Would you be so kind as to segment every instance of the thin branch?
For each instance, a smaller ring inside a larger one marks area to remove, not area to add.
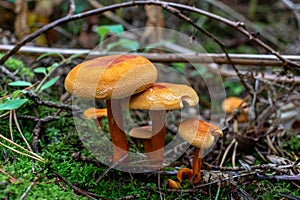
[[[27,43],[31,41],[43,33],[54,27],[59,25],[70,21],[75,20],[94,15],[98,15],[104,13],[104,12],[126,7],[141,5],[154,5],[161,6],[165,8],[170,7],[170,6],[177,9],[196,13],[205,16],[223,23],[234,28],[246,36],[257,44],[265,49],[270,53],[276,56],[280,60],[281,60],[284,66],[290,65],[294,67],[299,71],[300,65],[292,61],[281,56],[281,54],[266,44],[262,41],[255,35],[251,33],[246,29],[245,25],[241,22],[235,22],[209,12],[193,7],[181,4],[161,1],[147,0],[149,1],[132,1],[115,4],[101,8],[96,9],[77,14],[63,17],[50,23],[33,33],[27,36],[22,40],[17,43],[15,47],[5,54],[0,60],[0,65],[2,65],[8,58],[14,54],[23,46]]]
[[[89,192],[87,191],[85,191],[74,185],[65,178],[62,175],[55,171],[53,171],[53,174],[66,184],[73,190],[74,190],[75,193],[78,194],[88,197],[91,199],[97,200],[95,199],[99,198],[101,197],[97,195]]]
[[[285,65],[290,64],[290,65],[296,67],[298,70],[300,67],[300,65],[281,56],[281,54],[268,45],[262,41],[254,34],[248,31],[244,23],[242,22],[234,22],[230,20],[214,14],[200,9],[198,8],[180,4],[175,3],[171,3],[161,2],[162,3],[181,10],[184,10],[200,14],[223,23],[234,28],[249,38],[249,40],[253,41],[257,44],[262,47],[270,53],[274,55],[280,60],[282,61],[284,66]]]
[[[69,0],[70,4],[68,16],[74,15],[75,10],[76,8],[74,0]]]
[[[137,53],[139,52],[132,53],[128,52],[127,54],[132,54],[144,56],[153,62],[184,62],[207,63],[226,64],[230,64],[229,61],[224,53]],[[124,53],[122,52],[107,52],[93,51],[89,49],[72,49],[54,48],[44,47],[26,46],[22,46],[19,51],[26,54],[37,55],[41,55],[47,53],[56,52],[65,56],[69,56],[77,54],[81,58],[85,58],[88,54],[92,58],[101,56],[114,55]],[[278,66],[282,66],[282,61],[278,60],[277,56],[266,54],[233,54],[229,53],[228,55],[234,65],[249,66],[249,65],[258,66],[271,66],[273,67]],[[294,62],[300,62],[300,56],[296,55],[282,55],[283,58],[288,59]],[[0,44],[0,49],[8,51],[15,47],[12,45],[6,45]]]
[[[227,49],[225,46],[219,39],[209,32],[197,25],[192,19],[181,13],[181,11],[168,6],[167,4],[166,6],[162,6],[164,9],[180,18],[184,20],[188,23],[195,27],[195,28],[203,33],[211,39],[220,46],[220,47],[225,54],[226,57],[229,62],[229,63],[236,73],[240,79],[241,82],[248,91],[252,90],[251,89],[249,85],[245,83],[245,81],[242,74],[240,74],[240,73],[232,62],[230,57],[229,56]]]
[[[27,95],[33,100],[34,100],[36,104],[40,105],[44,105],[48,107],[63,109],[70,110],[77,110],[79,109],[75,107],[70,105],[62,104],[58,104],[54,102],[50,101],[43,100],[39,97],[38,97],[36,93],[35,93],[31,90],[27,90],[29,91],[25,94]],[[6,75],[6,76],[14,81],[19,80],[19,78],[12,73],[4,67],[5,66],[0,65],[0,71]]]

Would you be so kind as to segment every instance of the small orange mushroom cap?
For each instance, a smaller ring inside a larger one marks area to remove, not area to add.
[[[129,103],[129,107],[132,109],[155,110],[172,110],[179,109],[183,108],[183,100],[190,105],[188,106],[194,106],[198,103],[199,99],[197,94],[194,89],[188,86],[183,84],[161,83],[154,83],[153,85],[141,93],[132,96]]]
[[[222,108],[225,112],[230,113],[231,113],[240,106],[242,105],[243,101],[243,99],[236,97],[229,97],[225,99],[224,99],[222,103]]]
[[[100,109],[92,107],[93,108],[89,108],[85,110],[83,114],[84,114],[85,118],[90,119],[95,119],[103,117],[107,117],[107,110],[106,108]]]
[[[133,55],[114,55],[108,56],[100,57],[80,63],[70,71],[65,80],[65,87],[67,91],[76,96],[86,98],[109,99],[120,99],[142,91],[148,88],[156,81],[158,74],[156,67],[147,59],[141,56]]]
[[[236,109],[243,105],[244,104],[244,100],[238,97],[229,97],[225,99],[224,99],[221,106],[224,112],[225,111],[227,113],[231,113]],[[238,121],[242,122],[246,122],[248,120],[247,109],[243,109],[238,117]]]
[[[141,139],[151,139],[152,135],[152,127],[150,126],[145,126],[141,127],[137,127],[130,130],[129,135],[131,137]]]
[[[206,149],[211,147],[214,142],[214,136],[223,136],[223,133],[219,127],[204,121],[193,118],[191,118],[185,120],[181,122],[179,126],[178,131],[181,137],[189,143],[197,148],[201,148]]]
[[[168,178],[167,183],[169,187],[169,188],[173,189],[177,189],[181,188],[181,184],[178,182],[171,179],[169,179]]]

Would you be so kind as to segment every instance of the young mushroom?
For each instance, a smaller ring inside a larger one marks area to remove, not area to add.
[[[100,126],[103,130],[102,119],[106,117],[107,117],[107,110],[108,109],[104,108],[101,109],[92,107],[87,109],[83,112],[84,117],[87,119],[91,119],[95,120],[95,124]]]
[[[190,106],[196,106],[199,100],[197,93],[190,87],[186,85],[181,84],[161,83],[155,83],[150,87],[141,93],[135,95],[131,97],[129,104],[129,109],[135,109],[148,110],[152,123],[151,151],[149,155],[150,159],[154,168],[161,168],[164,156],[164,147],[166,127],[166,112],[170,110],[182,109],[184,107],[183,102],[186,102]]]
[[[202,158],[204,155],[204,151],[205,149],[209,149],[214,143],[215,137],[223,136],[223,134],[220,128],[207,122],[200,120],[192,118],[184,120],[180,124],[178,130],[178,132],[182,138],[195,147],[196,149],[194,153],[193,164],[193,172],[194,178],[193,183],[197,183],[200,182],[201,178],[201,174]]]
[[[137,127],[130,130],[129,135],[130,137],[142,140],[144,145],[144,149],[146,153],[150,153],[151,151],[151,143],[152,131],[152,127],[150,126],[144,126],[142,127]]]
[[[186,168],[180,168],[177,173],[176,177],[178,181],[175,181],[171,179],[168,179],[168,186],[173,189],[179,189],[181,186],[182,180],[183,182],[183,177],[187,177],[189,181],[190,180],[193,178],[194,174],[192,169]]]
[[[157,70],[153,64],[147,59],[141,56],[131,55],[115,55],[109,56],[100,57],[80,63],[70,71],[65,80],[65,87],[68,92],[78,97],[102,100],[106,100],[107,113],[109,129],[113,145],[113,163],[124,157],[128,154],[128,146],[125,134],[123,130],[122,99],[137,93],[141,92],[151,86],[156,80],[158,75]]]
[[[224,99],[221,106],[223,111],[225,111],[227,113],[232,113],[240,107],[242,107],[244,104],[245,103],[244,100],[238,97],[229,97],[225,99]],[[240,122],[246,122],[248,120],[248,116],[247,111],[246,109],[241,109],[237,120]]]

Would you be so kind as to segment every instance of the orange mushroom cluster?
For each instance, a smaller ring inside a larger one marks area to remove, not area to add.
[[[113,154],[112,161],[115,163],[121,160],[128,155],[128,144],[124,130],[123,123],[122,108],[124,101],[130,97],[129,104],[129,109],[147,110],[152,121],[151,126],[139,127],[135,127],[128,133],[130,137],[143,141],[145,150],[149,158],[151,167],[155,169],[159,169],[163,166],[164,154],[164,147],[166,128],[166,118],[167,112],[171,110],[182,109],[184,106],[184,102],[189,106],[196,106],[200,100],[194,89],[184,84],[162,83],[157,83],[158,72],[155,66],[147,59],[141,56],[129,55],[114,55],[101,57],[86,61],[76,66],[70,71],[65,80],[65,87],[68,92],[77,97],[94,99],[106,101],[106,109],[92,108],[88,109],[84,112],[84,116],[88,119],[93,119],[102,127],[101,119],[107,116],[109,129],[113,146]],[[182,175],[185,174],[196,183],[201,180],[200,170],[201,166],[202,150],[211,147],[216,136],[221,136],[222,132],[219,128],[206,122],[200,121],[196,119],[188,119],[181,122],[178,131],[182,138],[196,147],[193,164],[193,169],[182,168],[177,174],[177,178],[179,182],[175,182],[176,187],[179,187],[182,180]],[[170,184],[175,183],[170,180]]]
[[[190,106],[196,106],[199,100],[197,93],[190,87],[186,85],[181,84],[161,83],[155,83],[143,92],[135,95],[130,99],[129,106],[130,109],[137,109],[148,110],[152,121],[152,135],[150,139],[151,147],[152,148],[145,152],[148,153],[151,163],[152,167],[157,169],[162,167],[162,163],[164,158],[164,147],[166,128],[166,115],[169,110],[183,109],[183,102],[185,102]]]
[[[115,55],[109,56],[100,57],[80,63],[69,72],[65,80],[65,87],[68,92],[78,97],[102,100],[106,100],[107,114],[109,129],[113,145],[113,162],[116,162],[120,160],[128,154],[128,146],[123,126],[122,103],[122,99],[143,91],[152,85],[156,81],[158,74],[156,67],[147,59],[141,56],[129,55]]]

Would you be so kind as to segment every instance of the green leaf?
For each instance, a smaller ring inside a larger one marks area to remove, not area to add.
[[[122,25],[104,25],[106,26],[102,26],[106,28],[111,32],[117,35],[121,35],[122,32],[124,32],[124,29]]]
[[[102,42],[108,34],[110,32],[115,33],[113,34],[120,35],[123,31],[124,33],[124,29],[122,25],[102,25],[104,26],[100,26],[97,28],[97,32],[100,37],[100,41]]]
[[[12,99],[14,100],[9,100],[4,103],[0,105],[0,109],[1,111],[4,110],[13,110],[18,108],[24,104],[29,100],[27,99]]]
[[[12,93],[11,98],[13,98],[14,99],[18,97],[19,94],[23,93],[23,90],[16,90]]]
[[[48,72],[52,71],[54,69],[60,65],[56,62],[51,65],[52,66],[47,67]]]
[[[45,67],[38,67],[33,70],[35,73],[41,73],[45,75],[47,74],[47,71]]]
[[[186,73],[185,72],[185,67],[186,67],[185,63],[173,63],[171,64],[172,68],[173,68],[178,72],[182,74]]]
[[[42,91],[50,87],[56,83],[59,78],[59,76],[57,76],[52,79],[48,81],[44,84],[43,85],[40,90],[41,91]]]
[[[97,28],[97,32],[100,37],[100,42],[102,42],[110,31],[109,30],[109,29],[104,26],[101,26]]]
[[[33,85],[29,82],[25,81],[15,81],[8,84],[10,86],[29,86]]]

